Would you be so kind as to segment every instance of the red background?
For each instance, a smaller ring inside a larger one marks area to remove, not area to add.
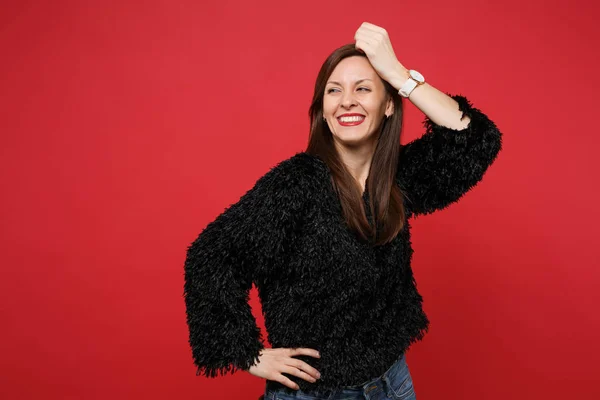
[[[412,347],[407,356],[418,399],[523,399],[600,398],[599,352],[598,161],[598,6],[591,1],[395,1],[230,2],[163,1],[3,1],[0,16],[1,220],[0,399],[258,398],[265,381],[244,372],[213,379],[195,376],[187,335],[182,291],[185,250],[201,229],[254,184],[271,166],[306,147],[308,132],[307,112],[317,71],[332,49],[352,41],[356,30],[364,20],[386,28],[400,62],[423,73],[429,83],[443,91],[463,94],[490,116],[504,133],[504,149],[479,186],[447,210],[413,220],[414,272],[432,325],[426,338]],[[407,101],[403,144],[423,134],[423,114]],[[251,302],[261,327],[260,306],[253,288]]]

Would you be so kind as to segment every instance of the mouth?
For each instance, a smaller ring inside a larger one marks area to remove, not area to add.
[[[338,122],[341,126],[354,126],[359,125],[364,122],[364,121],[366,117],[362,115],[354,115],[346,116],[348,115],[338,117],[336,118]]]

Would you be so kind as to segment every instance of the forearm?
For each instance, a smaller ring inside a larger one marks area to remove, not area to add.
[[[459,109],[458,103],[451,97],[426,82],[416,87],[411,93],[408,99],[432,121],[437,124],[453,129],[460,130],[466,128],[470,122],[470,118],[466,114],[461,121],[462,112]],[[399,90],[404,83],[409,77],[408,71],[404,66],[399,65],[395,78],[390,80],[390,84]]]
[[[465,118],[469,117],[469,126],[463,129],[452,128],[437,124],[427,117],[424,121],[426,133],[401,147],[397,175],[399,183],[407,197],[411,210],[416,214],[425,214],[442,209],[456,201],[480,181],[487,169],[494,161],[502,147],[502,135],[494,123],[480,110],[474,107],[466,97],[454,94],[450,96],[458,105]],[[415,93],[421,90],[415,88]]]

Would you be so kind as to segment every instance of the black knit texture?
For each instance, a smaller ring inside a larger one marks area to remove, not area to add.
[[[362,241],[345,225],[340,204],[330,182],[330,170],[319,157],[300,152],[274,166],[237,202],[227,208],[198,235],[188,248],[184,268],[184,293],[190,344],[198,375],[211,377],[248,369],[257,361],[259,353],[266,345],[248,304],[250,286],[256,285],[262,305],[268,340],[272,347],[307,347],[319,350],[322,357],[296,356],[321,372],[321,378],[314,383],[283,373],[303,390],[319,392],[362,384],[383,374],[410,345],[424,337],[429,325],[411,268],[410,220],[391,243],[375,247]],[[461,95],[453,95],[461,111],[472,119],[467,128],[456,130],[437,125],[425,117],[426,134],[402,147],[396,182],[406,194],[405,203],[409,217],[442,209],[455,202],[478,183],[501,149],[501,134],[493,122]]]

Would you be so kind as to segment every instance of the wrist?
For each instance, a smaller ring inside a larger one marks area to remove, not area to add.
[[[409,70],[400,64],[397,69],[396,74],[395,72],[394,76],[389,82],[398,92],[402,86],[410,77]]]

